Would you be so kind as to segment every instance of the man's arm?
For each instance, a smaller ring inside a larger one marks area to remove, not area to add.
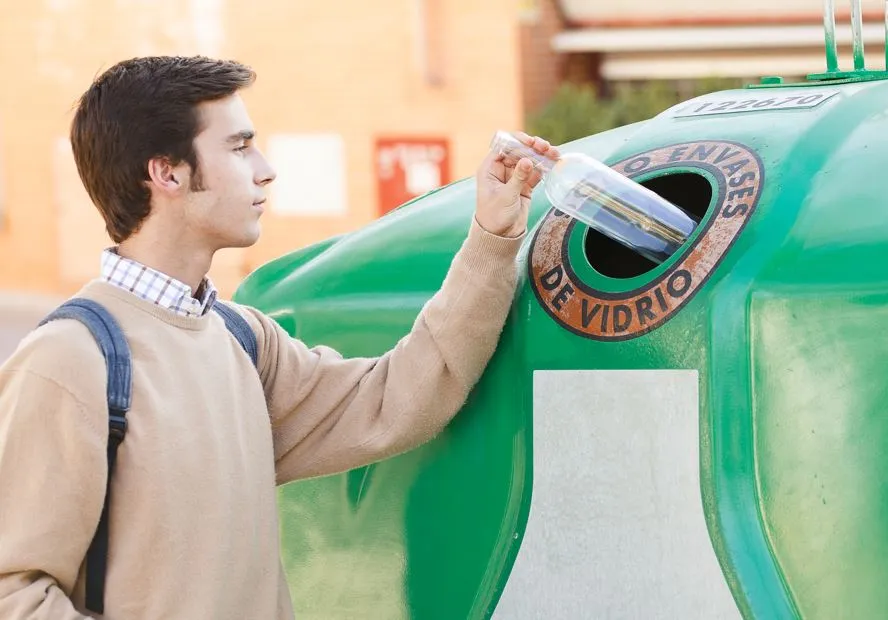
[[[286,334],[274,321],[255,311],[246,312],[258,335],[260,351],[260,370],[273,425],[278,482],[345,471],[414,448],[435,436],[460,409],[494,352],[514,296],[517,274],[516,255],[525,234],[530,191],[540,179],[525,159],[508,169],[502,159],[491,153],[478,172],[478,204],[466,240],[456,256],[441,288],[426,304],[410,331],[391,351],[378,358],[345,359],[327,347],[309,348]],[[558,155],[546,142],[529,140],[539,152]]]
[[[328,347],[307,348],[303,343],[288,336],[275,322],[257,312],[247,317],[259,321],[260,370],[272,419],[279,482],[342,471],[385,458],[416,446],[436,435],[459,409],[493,352],[515,291],[515,251],[521,240],[495,238],[474,224],[468,240],[454,261],[440,291],[424,306],[411,331],[390,351],[379,358],[344,358]]]
[[[96,421],[107,414],[103,411],[88,413],[80,400],[58,383],[21,367],[5,366],[0,372],[0,618],[13,620],[24,619],[77,620],[87,618],[76,610],[70,598],[81,565],[99,519],[105,491],[107,426]]]

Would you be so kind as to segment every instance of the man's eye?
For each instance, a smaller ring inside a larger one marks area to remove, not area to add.
[[[244,144],[236,148],[235,151],[245,151],[249,148],[248,145]]]

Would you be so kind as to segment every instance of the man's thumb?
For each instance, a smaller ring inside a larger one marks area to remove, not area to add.
[[[516,195],[522,191],[524,185],[529,179],[534,166],[530,160],[525,158],[520,160],[516,165],[515,169],[509,181],[509,185]]]

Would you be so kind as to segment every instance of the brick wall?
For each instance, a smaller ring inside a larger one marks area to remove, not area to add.
[[[557,89],[565,75],[565,58],[553,50],[551,44],[552,38],[565,27],[560,11],[558,0],[537,0],[524,13],[520,30],[522,97],[523,105],[526,112],[533,113],[545,105]]]

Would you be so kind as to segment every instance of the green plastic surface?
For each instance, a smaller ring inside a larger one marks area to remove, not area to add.
[[[888,83],[863,82],[835,85],[842,92],[814,109],[756,111],[676,119],[670,110],[649,121],[594,136],[562,148],[586,153],[609,163],[662,146],[698,140],[733,141],[756,152],[764,167],[764,190],[756,210],[713,274],[671,320],[642,336],[622,341],[597,341],[568,332],[544,311],[529,285],[527,263],[533,228],[520,255],[522,278],[500,346],[465,408],[438,438],[413,452],[347,474],[289,484],[280,490],[284,563],[299,618],[486,618],[492,614],[521,542],[533,490],[531,379],[534,369],[698,369],[700,378],[701,493],[711,540],[726,580],[745,619],[886,618],[888,600],[888,487],[883,481],[888,462],[888,208],[885,201],[886,158],[883,137],[888,134]],[[266,311],[293,335],[311,344],[324,343],[347,355],[378,355],[407,333],[422,304],[435,292],[465,235],[474,205],[474,181],[464,180],[422,198],[353,233],[273,261],[250,275],[235,298]],[[530,225],[536,226],[549,209],[541,191],[535,192]],[[587,285],[598,286],[602,277],[590,267],[578,271]],[[583,260],[581,243],[571,250],[574,263]]]

